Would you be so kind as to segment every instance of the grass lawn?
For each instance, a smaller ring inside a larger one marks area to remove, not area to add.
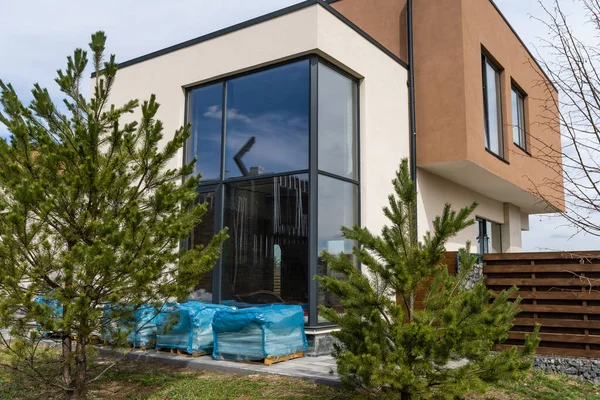
[[[347,390],[333,388],[304,381],[285,377],[265,375],[234,375],[178,368],[151,363],[139,363],[128,360],[112,370],[90,389],[90,399],[151,399],[155,400],[178,399],[204,399],[208,400],[235,399],[243,400],[262,399],[335,399],[344,400],[367,399],[372,397]],[[493,388],[485,395],[471,395],[468,400],[529,400],[533,399],[550,400],[585,400],[600,399],[600,387],[575,381],[570,381],[566,377],[545,375],[540,373],[532,373],[528,379],[522,382],[502,385]],[[16,379],[0,368],[0,399],[57,399],[62,397],[55,393],[45,391],[31,382]]]

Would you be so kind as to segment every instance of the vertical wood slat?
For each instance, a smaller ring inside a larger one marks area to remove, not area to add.
[[[541,342],[537,353],[564,356],[579,357],[583,356],[596,357],[600,354],[600,331],[598,327],[600,320],[600,252],[573,252],[571,253],[538,253],[496,254],[484,256],[484,278],[489,289],[496,292],[507,289],[513,284],[521,285],[518,290],[522,298],[522,311],[518,316],[509,339],[504,345],[522,345],[525,335],[532,330],[536,322],[542,322],[540,332]]]

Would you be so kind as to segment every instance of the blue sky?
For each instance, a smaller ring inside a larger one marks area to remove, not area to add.
[[[101,2],[62,0],[1,0],[0,23],[0,80],[11,82],[24,101],[29,101],[31,86],[37,82],[47,88],[57,101],[62,99],[53,81],[57,70],[64,67],[65,59],[77,46],[86,48],[91,32],[104,29],[108,36],[108,51],[117,54],[117,60],[126,60],[266,13],[298,2],[298,0],[149,0],[141,1],[105,0]],[[523,235],[525,250],[587,250],[597,248],[597,239],[581,235],[571,236],[576,232],[560,218],[532,216],[530,220],[531,230]],[[536,0],[496,0],[497,4],[527,45],[534,50],[539,44],[538,38],[546,36],[547,32],[542,24],[532,19],[530,15],[541,16],[542,12]],[[561,0],[572,14],[571,19],[574,26],[579,26],[583,35],[593,39],[593,32],[586,28],[585,17],[576,13],[570,6],[574,0]],[[6,128],[0,124],[0,136],[7,136]]]

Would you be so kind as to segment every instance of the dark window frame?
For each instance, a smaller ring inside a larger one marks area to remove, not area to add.
[[[308,289],[309,311],[307,328],[322,329],[328,325],[318,324],[318,284],[312,277],[317,276],[318,250],[318,177],[321,175],[357,185],[357,224],[361,227],[361,187],[360,180],[361,174],[360,139],[361,135],[360,124],[360,93],[361,79],[353,75],[320,56],[315,54],[311,54],[225,76],[198,84],[183,87],[186,102],[184,110],[185,124],[189,123],[190,116],[189,103],[189,92],[195,89],[220,83],[223,85],[223,114],[227,113],[227,81],[244,76],[272,69],[304,60],[309,60],[309,142],[308,146],[309,160],[308,169],[282,172],[253,176],[225,178],[225,146],[226,142],[227,118],[223,118],[221,137],[221,176],[219,180],[201,181],[197,190],[202,192],[205,187],[216,188],[215,194],[218,207],[216,211],[221,213],[215,218],[215,233],[224,227],[225,193],[225,185],[229,183],[292,175],[308,174],[309,178],[309,263],[308,270],[309,276]],[[351,80],[355,84],[354,97],[354,104],[355,110],[354,117],[356,141],[356,145],[354,150],[356,159],[356,178],[354,179],[323,171],[318,170],[318,67],[319,63],[323,64]],[[220,256],[213,271],[213,303],[221,303],[222,260]],[[184,164],[188,162],[188,140],[183,145]],[[182,241],[182,249],[186,246],[187,241]]]
[[[512,97],[515,93],[517,97],[517,115],[518,121],[512,121],[513,127],[514,129],[516,127],[519,131],[519,142],[514,142],[514,132],[513,135],[513,143],[519,148],[528,154],[529,154],[527,149],[528,143],[527,136],[528,132],[527,127],[527,107],[526,103],[528,95],[513,82],[511,86],[511,108],[513,105]],[[513,112],[514,115],[514,109]]]
[[[505,151],[504,144],[504,125],[503,121],[504,117],[502,83],[502,78],[503,68],[483,50],[481,54],[482,60],[481,66],[482,74],[483,103],[484,107],[484,132],[486,141],[485,146],[487,151],[504,161],[504,155]],[[498,127],[498,148],[499,152],[497,153],[490,148],[490,129],[491,117],[489,114],[488,93],[487,76],[487,66],[489,66],[496,72],[496,85],[497,111],[499,120]]]

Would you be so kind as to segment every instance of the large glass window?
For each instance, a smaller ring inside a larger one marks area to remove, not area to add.
[[[512,115],[513,133],[513,137],[514,143],[526,151],[526,136],[525,113],[525,97],[521,91],[513,86],[512,91]]]
[[[223,254],[223,279],[222,298],[227,304],[240,305],[270,303],[301,304],[307,308],[308,296],[308,175],[266,178],[227,184],[226,189],[225,224],[229,229],[229,238],[224,245]]]
[[[194,89],[189,92],[189,108],[191,127],[191,134],[187,148],[187,162],[191,161],[195,156],[197,159],[195,166],[195,174],[201,173],[203,181],[214,180],[220,179],[221,175],[221,138],[223,115],[222,101],[223,93],[223,84],[221,83]]]
[[[225,178],[302,170],[308,169],[309,107],[309,60],[304,60],[299,62],[233,79],[227,82],[226,160]]]
[[[500,69],[496,66],[485,55],[482,57],[483,75],[484,109],[485,115],[485,144],[487,149],[500,157],[504,157],[503,140],[502,107],[501,92],[501,78]]]
[[[355,114],[357,111],[355,105],[357,84],[352,80],[323,64],[319,64],[318,69],[318,149],[319,157],[318,164],[319,170],[328,172],[345,178],[356,179],[357,171],[356,161],[357,157],[356,118]]]
[[[241,307],[273,303],[298,304],[304,306],[306,321],[311,325],[328,322],[318,319],[317,306],[321,304],[343,312],[338,298],[318,288],[314,276],[318,274],[329,275],[334,274],[316,255],[324,250],[351,256],[354,243],[343,239],[340,227],[358,224],[359,196],[357,102],[358,82],[336,68],[324,63],[315,55],[300,60],[225,79],[217,83],[190,90],[188,94],[188,119],[192,126],[192,136],[187,145],[186,162],[197,156],[196,172],[203,174],[198,201],[209,203],[209,210],[202,224],[195,228],[188,242],[189,246],[206,243],[215,231],[227,226],[229,235],[214,270],[205,276],[197,286],[194,295],[203,300],[212,300]]]

